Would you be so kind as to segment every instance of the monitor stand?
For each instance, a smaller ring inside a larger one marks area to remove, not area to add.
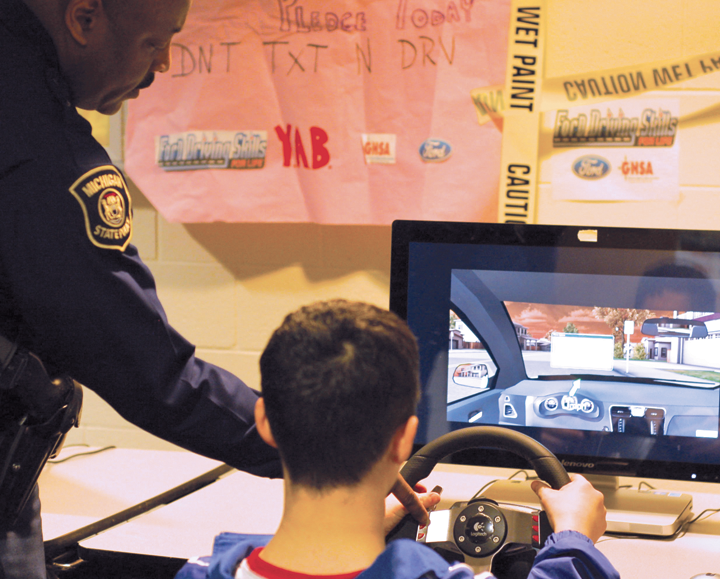
[[[639,535],[670,536],[691,516],[692,504],[692,496],[685,493],[654,490],[619,488],[617,477],[585,475],[596,488],[603,493],[607,516],[607,532]],[[499,480],[493,483],[484,491],[482,495],[500,502],[515,503],[538,506],[540,501],[531,489],[529,481]]]

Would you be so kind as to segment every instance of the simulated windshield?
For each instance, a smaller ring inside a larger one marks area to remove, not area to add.
[[[720,355],[720,315],[713,312],[658,311],[597,306],[591,307],[504,301],[503,305],[513,326],[527,377],[536,378],[566,375],[585,375],[650,380],[676,384],[680,386],[715,387],[720,384]],[[452,375],[448,388],[448,402],[476,393],[479,389],[488,388],[497,369],[490,353],[480,337],[470,329],[456,312],[450,310],[450,341],[449,364]],[[706,328],[703,338],[692,337],[692,332],[686,329],[690,320],[696,328]],[[655,335],[642,333],[648,327],[656,329]]]

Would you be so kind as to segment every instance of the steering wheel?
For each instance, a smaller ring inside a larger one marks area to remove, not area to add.
[[[457,502],[448,510],[430,512],[430,525],[421,527],[408,515],[387,537],[388,542],[403,537],[427,544],[447,558],[464,561],[477,572],[491,571],[499,578],[511,576],[526,576],[535,554],[552,530],[543,511],[524,506],[497,502],[485,497],[480,497],[469,502]],[[443,435],[419,449],[407,462],[400,472],[411,487],[430,474],[439,460],[455,452],[478,447],[504,450],[520,456],[528,461],[539,477],[557,491],[571,480],[557,458],[544,446],[530,437],[512,430],[491,426],[477,426],[462,429]],[[513,565],[512,558],[523,559],[522,565]]]

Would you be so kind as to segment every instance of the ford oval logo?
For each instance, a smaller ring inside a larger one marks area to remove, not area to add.
[[[447,160],[450,156],[452,152],[452,148],[450,144],[439,139],[426,139],[419,148],[419,153],[423,161],[430,162],[441,162]]]
[[[572,168],[573,172],[580,178],[588,180],[597,180],[602,178],[609,174],[611,167],[609,162],[605,159],[596,155],[586,155],[579,158],[573,163]]]

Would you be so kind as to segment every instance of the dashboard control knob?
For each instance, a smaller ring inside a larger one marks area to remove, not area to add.
[[[556,398],[552,397],[549,397],[551,398],[547,398],[544,402],[544,405],[547,410],[552,411],[556,410],[558,407],[558,402]]]

